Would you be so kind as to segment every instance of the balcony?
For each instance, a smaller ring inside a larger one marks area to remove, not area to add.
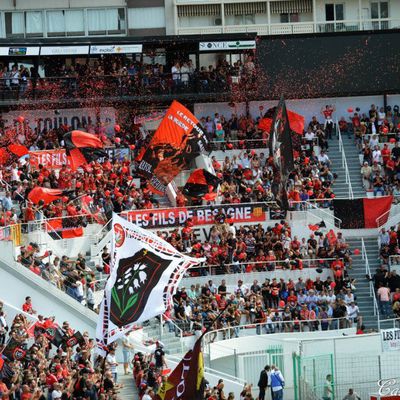
[[[276,23],[268,24],[233,25],[215,26],[193,27],[187,27],[177,28],[177,34],[182,35],[196,35],[232,33],[256,33],[259,35],[284,35],[297,34],[320,33],[377,30],[400,29],[400,19],[394,19],[387,18],[381,19],[346,20],[331,22],[322,21],[312,22],[286,23],[274,24]]]

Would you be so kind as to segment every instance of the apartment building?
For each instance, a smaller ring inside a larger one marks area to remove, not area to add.
[[[400,0],[200,0],[29,0],[1,0],[0,5],[0,38],[20,39],[25,38],[57,38],[127,36],[197,35],[208,34],[243,33],[249,32],[264,35],[336,32],[366,30],[380,30],[400,28]]]

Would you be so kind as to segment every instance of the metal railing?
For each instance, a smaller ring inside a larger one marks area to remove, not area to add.
[[[236,84],[249,85],[252,75],[245,74],[233,74],[226,76],[214,71],[210,72],[206,71],[167,73],[154,73],[151,69],[148,73],[137,73],[133,75],[126,74],[106,75],[97,76],[93,74],[85,76],[27,78],[26,80],[14,79],[8,76],[0,79],[0,100],[18,100],[22,99],[31,100],[89,98],[108,97],[156,95],[164,95],[206,93],[217,93],[230,92]]]
[[[334,215],[331,211],[331,213],[316,205],[320,202],[325,202],[330,200],[325,199],[321,199],[319,200],[317,199],[312,201],[308,200],[303,202],[300,202],[306,205],[306,209],[303,211],[309,211],[315,216],[322,219],[326,224],[331,225],[331,227],[335,229],[338,228],[340,229],[342,222],[342,220]],[[333,219],[333,224],[328,220]]]
[[[341,132],[339,126],[338,121],[336,121],[336,128],[338,137],[339,147],[339,151],[341,152],[342,160],[342,168],[344,169],[345,173],[345,181],[348,186],[348,195],[349,199],[354,199],[354,196],[352,188],[351,180],[347,163]]]
[[[389,210],[388,210],[382,214],[377,218],[376,219],[376,223],[378,231],[383,227],[386,225],[397,225],[400,221],[400,206],[399,204],[393,205],[392,203],[392,205]]]
[[[234,326],[228,326],[223,328],[212,330],[204,335],[204,342],[208,344],[230,339],[237,338],[241,336],[252,336],[259,335],[263,333],[268,334],[274,334],[283,333],[287,329],[286,333],[297,332],[304,332],[306,327],[308,331],[325,331],[333,330],[337,331],[350,328],[348,317],[336,318],[331,318],[329,317],[325,319],[317,318],[313,320],[304,320],[276,321],[256,323],[250,323]],[[241,335],[244,331],[246,333]]]
[[[234,267],[238,267],[240,271],[235,270],[230,272],[223,272],[223,275],[241,273],[239,274],[253,273],[245,271],[247,265],[261,266],[265,268],[261,272],[272,272],[281,269],[292,270],[312,269],[321,267],[325,263],[335,261],[337,258],[326,258],[304,259],[300,257],[293,260],[281,260],[259,261],[240,261],[233,263],[213,264],[209,264],[206,262],[202,265],[189,267],[189,271],[203,270],[207,269],[210,276],[219,274],[213,274],[217,268]],[[300,267],[295,265],[290,261],[296,262],[301,260],[302,266]],[[186,255],[191,253],[182,253]]]
[[[384,328],[385,329],[390,329],[390,324],[393,329],[399,329],[400,327],[400,317],[398,318],[382,319],[382,323],[383,321],[385,325]],[[380,327],[380,324],[381,320],[378,320],[379,325]]]
[[[177,337],[179,337],[179,340],[181,348],[181,353],[183,353],[185,349],[184,348],[183,336],[184,337],[183,331],[172,319],[164,317],[163,313],[160,316],[160,339],[162,340],[166,326],[164,325],[167,325],[169,333],[170,332],[174,332]]]
[[[366,275],[370,278],[372,278],[368,257],[365,244],[364,242],[364,238],[361,238],[361,254],[362,258],[365,262],[365,271]],[[379,310],[378,303],[376,297],[375,291],[372,280],[371,279],[369,283],[370,289],[370,296],[372,297],[373,301],[373,305],[374,315],[379,317],[378,318],[378,329],[380,329],[379,316]]]
[[[329,22],[323,21],[309,21],[303,22],[281,23],[259,24],[231,25],[212,26],[190,27],[177,27],[177,33],[181,35],[200,34],[244,33],[252,33],[256,32],[259,35],[280,35],[308,33],[343,32],[396,29],[400,28],[400,19],[392,18],[366,19],[362,18],[360,19],[354,19]],[[181,2],[178,0],[177,3]]]

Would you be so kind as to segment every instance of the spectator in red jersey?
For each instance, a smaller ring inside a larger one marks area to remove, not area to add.
[[[22,306],[22,310],[27,313],[32,315],[38,313],[33,309],[32,305],[32,301],[31,297],[27,296],[25,299],[25,303]]]

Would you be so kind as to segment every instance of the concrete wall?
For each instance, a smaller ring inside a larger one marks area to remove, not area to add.
[[[34,309],[40,314],[47,316],[55,316],[59,323],[68,320],[73,327],[82,331],[86,330],[94,338],[97,319],[97,315],[60,290],[25,268],[9,260],[12,259],[12,242],[6,242],[2,241],[0,244],[0,280],[3,284],[1,298],[6,302],[13,306],[20,308],[24,302],[26,296],[31,296]]]

